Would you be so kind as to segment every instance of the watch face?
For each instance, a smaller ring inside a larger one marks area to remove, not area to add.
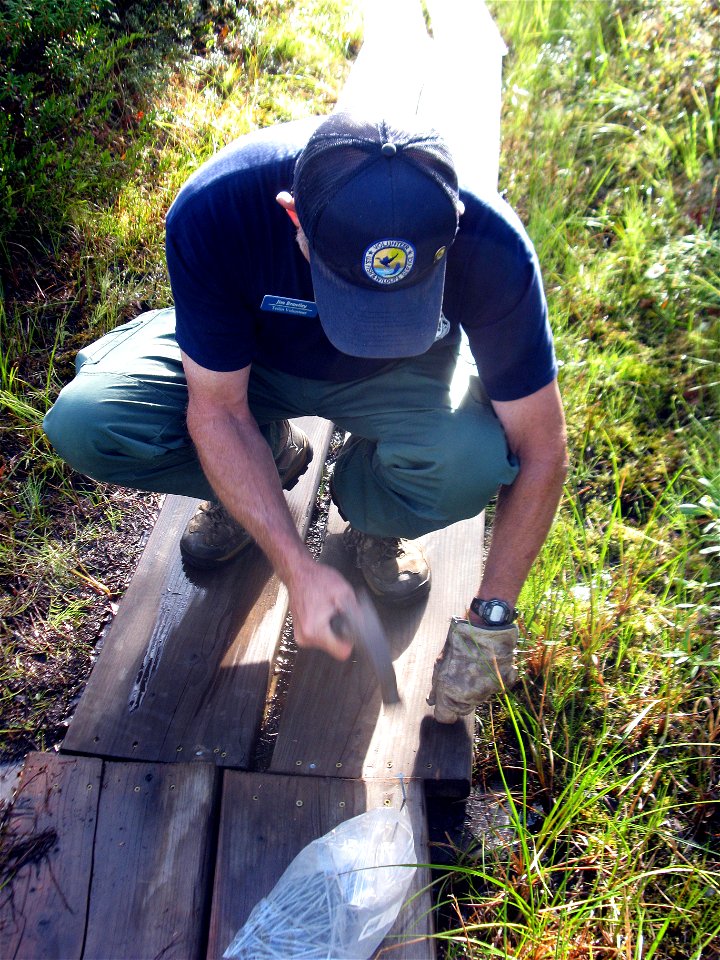
[[[486,623],[488,627],[497,627],[509,625],[513,623],[517,615],[518,611],[501,599],[482,600],[478,598],[474,598],[470,606],[471,610]]]
[[[487,622],[494,625],[502,625],[511,621],[511,614],[506,604],[500,601],[491,601],[486,604],[484,612],[484,616]]]

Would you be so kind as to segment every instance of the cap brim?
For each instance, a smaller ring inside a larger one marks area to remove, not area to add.
[[[385,289],[373,290],[351,284],[331,272],[318,257],[311,255],[311,268],[315,297],[321,324],[328,338],[337,349],[348,355],[366,358],[396,358],[419,355],[426,352],[436,340],[442,307],[445,276],[446,258],[442,259],[424,279],[411,286],[404,286],[399,290]]]

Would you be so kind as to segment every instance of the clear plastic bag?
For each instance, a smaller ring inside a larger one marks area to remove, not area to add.
[[[411,824],[407,810],[380,808],[360,815],[347,821],[305,847],[290,864],[268,896],[258,903],[223,955],[228,960],[368,960],[392,926],[405,900],[417,863]]]

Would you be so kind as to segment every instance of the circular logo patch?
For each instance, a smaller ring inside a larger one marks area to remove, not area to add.
[[[366,274],[371,280],[381,284],[393,284],[405,278],[413,268],[415,257],[415,249],[411,244],[405,241],[396,239],[385,239],[373,243],[367,250],[364,257],[363,267]]]

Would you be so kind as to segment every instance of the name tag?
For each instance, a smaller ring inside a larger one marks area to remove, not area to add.
[[[270,295],[264,295],[261,305],[262,310],[268,312],[288,314],[296,316],[314,317],[317,316],[318,312],[315,302],[285,297]]]

